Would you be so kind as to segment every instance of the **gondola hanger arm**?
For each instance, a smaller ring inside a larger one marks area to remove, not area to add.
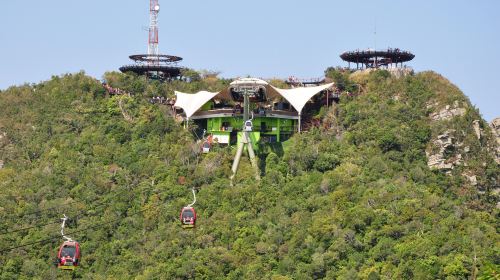
[[[61,234],[64,240],[65,239],[67,241],[72,241],[72,238],[65,236],[64,231],[65,223],[68,218],[65,214],[62,215],[65,217],[61,218],[62,222],[61,227]]]
[[[196,189],[192,188],[193,198],[193,202],[186,207],[192,207],[196,202],[196,195],[195,190]]]

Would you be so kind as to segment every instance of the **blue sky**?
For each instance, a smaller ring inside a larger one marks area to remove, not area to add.
[[[160,52],[184,57],[182,65],[196,69],[219,70],[225,78],[248,75],[267,78],[276,77],[285,78],[292,75],[304,78],[320,77],[328,66],[347,66],[339,57],[344,50],[393,47],[412,51],[417,56],[408,65],[418,71],[433,70],[443,75],[459,87],[480,110],[487,121],[500,116],[500,91],[498,86],[500,59],[495,53],[500,50],[500,1],[432,0],[408,1],[360,1],[310,0],[306,1],[282,0],[257,0],[251,1],[225,0],[203,1],[199,0],[185,1],[160,0]],[[3,57],[0,63],[0,88],[45,80],[54,75],[83,70],[88,74],[98,78],[104,73],[128,63],[128,55],[147,51],[148,0],[26,0],[22,1],[4,0],[0,4],[0,48]]]

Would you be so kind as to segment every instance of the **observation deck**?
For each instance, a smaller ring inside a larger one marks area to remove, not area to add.
[[[372,68],[389,67],[393,67],[393,63],[397,68],[399,64],[402,67],[404,63],[412,60],[415,56],[415,55],[408,51],[401,50],[398,48],[393,49],[389,48],[386,50],[374,50],[370,49],[366,50],[362,50],[348,51],[341,54],[340,57],[343,60],[348,62],[350,67],[350,63],[356,63],[356,69],[363,68]]]
[[[144,75],[151,78],[162,80],[168,80],[177,78],[181,76],[181,70],[183,69],[176,64],[183,59],[177,56],[158,54],[159,55],[138,54],[129,56],[130,59],[134,61],[134,64],[122,66],[118,69],[123,73],[127,72],[131,72],[135,73],[139,75]]]

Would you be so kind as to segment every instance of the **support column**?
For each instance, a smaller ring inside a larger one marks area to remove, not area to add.
[[[231,169],[233,173],[230,178],[231,182],[231,185],[238,169],[239,163],[240,162],[243,151],[245,144],[244,136],[242,136],[242,142],[237,144],[238,146],[238,147],[235,158],[234,159],[233,164]]]
[[[256,158],[255,153],[253,149],[252,142],[248,131],[245,131],[245,123],[249,118],[249,111],[250,107],[249,96],[248,97],[249,92],[245,91],[244,94],[244,103],[243,126],[241,143],[238,143],[238,148],[234,159],[233,164],[231,169],[233,173],[230,178],[231,182],[231,186],[233,186],[233,180],[236,175],[238,168],[245,145],[246,145],[251,163],[255,171],[255,176],[256,180],[260,180],[260,173]]]
[[[326,93],[327,93],[326,105],[327,109],[329,105],[329,95],[330,93],[327,89]]]
[[[249,98],[247,93],[245,93],[244,96],[244,109],[243,120],[243,124],[245,124],[245,123],[249,118],[250,112],[249,114],[250,105]]]
[[[238,146],[235,158],[233,162],[232,168],[233,174],[236,174],[239,164],[243,151],[244,147],[246,142],[244,137],[242,135],[242,142],[241,142],[237,144]]]
[[[298,120],[298,133],[302,132],[301,131],[301,112],[299,112],[298,117],[299,117]]]
[[[277,136],[277,142],[280,142],[281,130],[281,121],[278,117],[276,120],[277,122],[276,126]]]
[[[257,161],[254,150],[253,149],[252,142],[249,135],[247,131],[246,130],[243,134],[243,137],[246,138],[247,146],[248,153],[250,158],[251,164],[254,168],[255,172],[255,176],[256,180],[260,181],[260,172],[258,166]]]

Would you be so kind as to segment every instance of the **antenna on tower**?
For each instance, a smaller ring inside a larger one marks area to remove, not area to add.
[[[147,28],[148,34],[148,45],[147,54],[138,54],[129,56],[135,63],[131,65],[126,65],[119,68],[121,72],[133,72],[139,75],[144,75],[149,78],[161,80],[163,81],[181,78],[181,70],[184,69],[176,64],[183,59],[177,56],[162,54],[160,54],[158,45],[159,41],[158,34],[158,18],[160,10],[159,0],[150,0],[149,10],[150,20],[149,28]]]
[[[158,35],[158,16],[160,11],[159,0],[150,0],[150,21],[149,30],[148,51],[148,55],[151,59],[159,54],[158,49],[158,44],[159,40]]]

